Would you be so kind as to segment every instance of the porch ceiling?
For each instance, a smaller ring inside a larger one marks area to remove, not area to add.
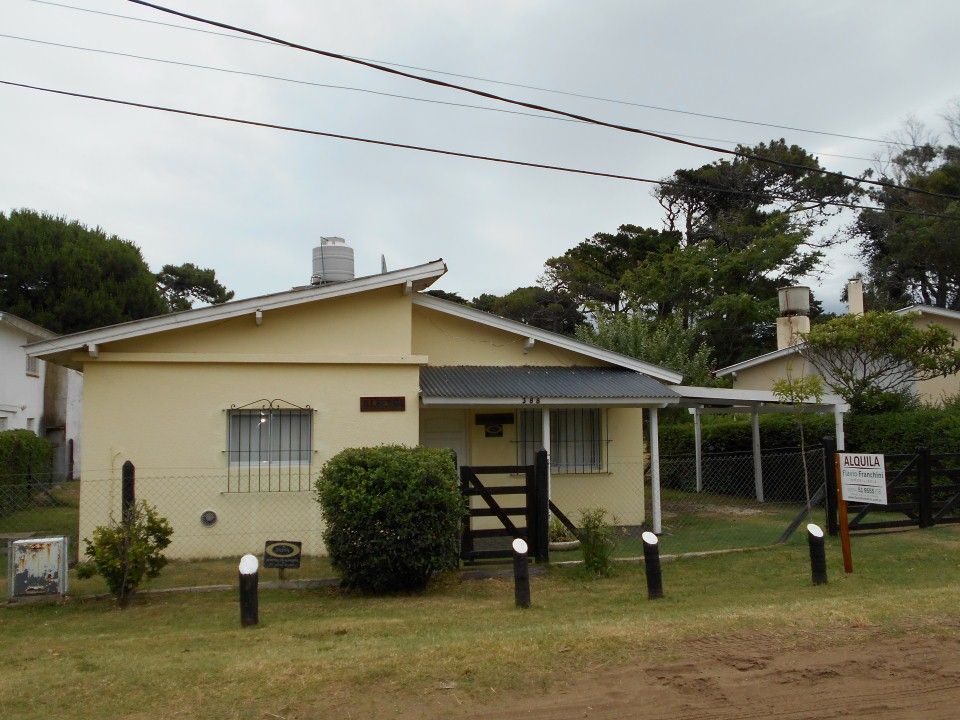
[[[644,374],[627,369],[595,367],[494,366],[425,366],[420,369],[421,399],[424,405],[481,404],[500,405],[527,404],[532,400],[538,404],[664,405],[676,402],[680,396],[675,390]]]

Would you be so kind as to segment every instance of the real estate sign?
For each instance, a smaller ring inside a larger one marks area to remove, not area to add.
[[[879,454],[839,453],[839,466],[842,496],[846,502],[887,505],[887,495],[884,456]]]

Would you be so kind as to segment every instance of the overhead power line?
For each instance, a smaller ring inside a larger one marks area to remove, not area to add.
[[[813,134],[830,137],[906,147],[918,147],[913,144],[893,139],[883,139],[748,119],[708,113],[621,99],[593,95],[585,93],[514,82],[400,63],[393,61],[355,56],[348,56],[355,59],[379,63],[384,65],[505,86],[550,93],[608,103],[735,123]],[[270,40],[202,29],[173,23],[169,23],[45,0],[29,0],[35,3],[137,22],[150,24],[256,43],[276,44]],[[839,154],[834,157],[847,157]]]
[[[39,86],[0,79],[0,85],[33,90],[53,94],[169,113],[309,135],[448,156],[576,174],[622,180],[668,187],[692,188],[714,192],[809,204],[802,210],[810,210],[822,206],[832,206],[854,209],[880,210],[872,206],[841,201],[822,201],[779,195],[741,191],[733,188],[707,187],[667,180],[658,180],[636,176],[491,156],[329,132],[188,110]],[[933,218],[958,219],[952,215],[905,210],[897,210],[896,212]]]
[[[367,88],[324,83],[282,76],[182,61],[77,45],[68,44],[15,35],[0,33],[0,38],[9,39],[47,46],[184,67],[257,78],[327,89],[332,89],[363,93],[411,101],[528,117],[558,122],[586,124],[582,121],[539,113],[532,113],[515,110],[441,100],[380,91]],[[737,141],[657,130],[656,132],[670,132],[678,137],[685,137],[733,145],[746,145],[741,141]],[[811,151],[814,155],[872,162],[875,158],[870,158],[837,154],[817,151]]]
[[[600,126],[654,138],[673,143],[738,157],[807,173],[814,173],[878,187],[945,199],[960,200],[960,196],[939,193],[879,180],[873,180],[801,164],[782,161],[748,152],[733,150],[621,124],[606,121],[539,104],[514,99],[477,89],[424,76],[393,68],[377,63],[351,57],[343,54],[311,47],[248,29],[176,10],[145,0],[126,0],[134,4],[155,9],[161,12],[270,41],[296,49],[363,66],[383,72],[436,86],[443,87],[533,110],[550,113]]]

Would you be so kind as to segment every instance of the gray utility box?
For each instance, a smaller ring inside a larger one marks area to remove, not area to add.
[[[10,542],[8,556],[9,600],[21,600],[55,595],[62,596],[68,591],[68,537],[48,537],[23,539]]]

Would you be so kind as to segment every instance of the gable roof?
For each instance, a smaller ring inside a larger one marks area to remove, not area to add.
[[[682,375],[666,368],[642,361],[632,357],[600,348],[564,335],[548,331],[519,322],[511,320],[458,303],[421,293],[413,297],[413,304],[419,306],[495,328],[510,333],[526,337],[589,357],[651,376],[657,379],[672,383],[682,382]]]
[[[0,312],[0,322],[21,332],[27,336],[31,341],[51,339],[57,337],[57,333],[49,330],[13,314],[8,312]]]
[[[805,343],[798,344],[763,354],[717,370],[713,375],[720,377],[748,368],[763,364],[767,362],[798,353]],[[916,304],[893,311],[895,314],[902,315],[914,312],[952,319],[960,320],[960,311],[951,310],[923,304]]]
[[[127,339],[228,319],[256,312],[276,309],[400,285],[409,286],[412,291],[425,289],[448,270],[442,258],[429,263],[338,283],[319,286],[308,286],[271,294],[137,320],[75,333],[28,345],[27,352],[33,358],[81,349],[87,346]]]

